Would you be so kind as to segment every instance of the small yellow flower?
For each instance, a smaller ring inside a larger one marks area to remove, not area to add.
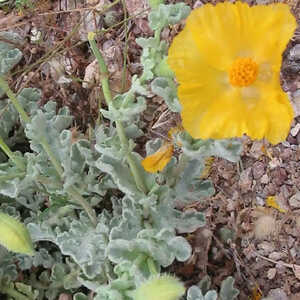
[[[158,172],[163,170],[170,160],[172,156],[174,147],[171,143],[166,143],[161,147],[160,147],[158,151],[153,154],[148,156],[142,161],[142,165],[143,167],[147,172],[154,173]]]
[[[259,5],[251,7],[245,3],[238,2],[234,4],[227,2],[215,5],[207,4],[193,11],[188,18],[184,29],[175,38],[169,50],[168,64],[175,73],[179,85],[178,94],[182,108],[181,114],[184,128],[192,137],[205,139],[210,138],[216,139],[238,137],[246,134],[253,139],[267,138],[271,143],[275,144],[285,139],[289,131],[293,116],[293,111],[287,96],[281,89],[279,75],[283,52],[296,27],[296,22],[287,5],[280,3],[268,5]]]

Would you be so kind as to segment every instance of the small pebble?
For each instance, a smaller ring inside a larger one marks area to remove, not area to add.
[[[298,133],[300,130],[300,123],[297,123],[296,126],[291,129],[291,131],[290,131],[292,136],[295,137],[296,137]]]
[[[263,184],[267,184],[269,182],[269,178],[267,174],[264,174],[261,178],[261,183]]]
[[[290,54],[289,55],[291,60],[300,60],[300,44],[296,44],[290,51]]]
[[[276,277],[276,272],[277,272],[276,268],[270,268],[268,271],[267,275],[268,279],[274,279],[275,275]]]
[[[300,192],[298,192],[292,196],[289,200],[289,205],[294,208],[300,208]]]
[[[270,299],[275,300],[288,300],[288,298],[286,294],[282,289],[278,288],[277,289],[273,289],[269,291],[268,297],[270,297]]]

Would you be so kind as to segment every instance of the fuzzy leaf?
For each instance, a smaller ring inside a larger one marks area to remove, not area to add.
[[[13,253],[8,251],[7,249],[0,245],[0,278],[6,278],[9,280],[16,280],[19,272],[17,269],[17,267],[14,259],[14,255]]]
[[[171,250],[174,254],[177,260],[180,261],[185,261],[191,256],[192,250],[192,249],[189,243],[182,237],[178,236],[171,239],[168,243],[168,244],[171,248]]]
[[[177,24],[180,21],[188,16],[190,12],[190,7],[183,3],[178,3],[176,4],[172,4],[168,5],[160,4],[158,8],[156,9],[151,11],[149,15],[149,23],[150,27],[154,30],[165,27],[166,26],[170,24],[171,25]]]
[[[179,112],[181,111],[181,107],[179,101],[177,97],[177,88],[173,80],[168,78],[162,77],[157,77],[152,81],[151,86],[152,91],[157,95],[162,97],[165,101],[169,109],[174,112]]]
[[[202,162],[198,159],[190,159],[186,164],[186,165],[176,184],[175,189],[176,198],[188,202],[197,200],[204,197],[208,197],[214,194],[215,191],[211,181],[209,180],[202,180],[201,175],[204,167]]]
[[[238,296],[239,292],[233,285],[234,285],[234,280],[232,277],[228,277],[224,280],[223,281],[221,285],[220,295],[220,299],[223,300],[232,300],[236,298]]]
[[[62,254],[71,256],[74,261],[80,266],[87,278],[91,279],[98,275],[103,273],[104,264],[106,255],[105,253],[108,241],[108,228],[106,224],[107,220],[107,216],[103,215],[99,216],[97,228],[95,228],[87,217],[81,214],[79,220],[66,218],[65,216],[64,225],[61,230],[58,226],[55,231],[49,226],[45,222],[41,225],[30,223],[29,222],[28,227],[31,233],[33,240],[37,241],[44,240],[50,241],[56,244],[61,250]]]
[[[187,132],[183,132],[177,136],[178,142],[182,145],[182,149],[185,154],[190,157],[196,159],[202,159],[211,156],[215,156],[223,158],[228,160],[232,162],[236,162],[240,159],[240,155],[242,150],[242,144],[240,140],[236,139],[213,140],[209,139],[205,140],[197,139],[193,139]]]
[[[211,290],[206,293],[204,297],[200,289],[196,286],[192,286],[188,289],[187,296],[186,300],[216,300],[218,295],[217,295],[216,291]]]
[[[133,97],[127,96],[119,95],[114,98],[113,103],[114,104],[109,107],[109,110],[104,110],[102,109],[100,110],[104,117],[112,121],[132,122],[137,116],[146,109],[146,102],[144,97],[136,97],[136,101],[135,102],[135,97],[131,96]]]

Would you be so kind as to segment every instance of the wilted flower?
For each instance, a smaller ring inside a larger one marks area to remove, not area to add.
[[[281,89],[279,76],[283,52],[296,27],[296,20],[290,12],[288,6],[280,3],[268,5],[259,5],[251,7],[245,3],[238,2],[234,4],[226,2],[215,5],[207,4],[193,11],[188,18],[184,29],[175,38],[169,50],[168,63],[175,74],[179,84],[178,94],[182,108],[183,127],[194,138],[212,139],[239,137],[245,134],[254,139],[265,138],[275,144],[285,139],[289,131],[293,116],[293,111],[287,96]]]
[[[178,126],[170,128],[168,132],[168,140],[166,140],[160,148],[153,154],[148,156],[142,161],[142,165],[144,169],[148,172],[153,173],[155,173],[159,171],[162,171],[171,159],[173,154],[174,148],[172,142],[174,142],[179,146],[181,146],[178,142],[174,141],[174,137],[175,137],[177,133],[181,132],[183,130],[180,124]]]
[[[161,148],[153,154],[148,156],[142,161],[142,165],[144,169],[148,172],[153,173],[163,170],[170,160],[172,156],[173,152],[173,144],[166,142]]]

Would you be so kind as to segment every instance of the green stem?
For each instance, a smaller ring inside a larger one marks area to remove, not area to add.
[[[145,260],[146,256],[145,254],[139,254],[135,260],[134,259],[134,263],[137,267],[138,266]]]
[[[174,177],[173,184],[175,185],[177,180],[178,180],[180,176],[184,170],[187,164],[190,159],[183,153],[182,153],[179,158],[179,161],[177,166],[174,172]]]
[[[57,160],[51,149],[49,144],[48,143],[46,139],[42,139],[40,142],[44,150],[47,154],[50,160],[53,165],[59,176],[60,177],[64,176],[63,175],[63,169],[60,164]]]
[[[96,227],[97,223],[97,220],[95,212],[85,198],[84,199],[80,193],[79,193],[75,187],[70,187],[68,191],[69,194],[74,197],[77,202],[83,207],[85,211],[88,215],[93,225]]]
[[[20,170],[25,170],[25,166],[21,160],[13,153],[7,145],[2,138],[1,136],[0,138],[0,147],[3,151],[15,164]]]
[[[157,275],[158,273],[157,269],[152,258],[149,257],[147,260],[147,262],[148,268],[151,274],[153,275]]]
[[[157,29],[156,29],[154,33],[154,37],[157,43],[157,46],[159,46],[160,40],[160,36],[162,29],[163,28],[159,28]]]
[[[3,286],[1,289],[1,292],[10,296],[17,300],[29,300],[31,299],[26,296],[16,291],[16,290],[12,288],[7,286]]]
[[[93,53],[98,61],[101,79],[101,83],[104,97],[108,106],[112,105],[112,97],[109,85],[109,74],[105,63],[103,57],[98,48],[95,41],[95,34],[91,32],[88,35],[88,39]],[[141,191],[146,194],[149,192],[146,185],[133,157],[131,152],[126,153],[126,159],[129,166],[137,187]],[[125,133],[124,127],[120,121],[116,121],[116,129],[123,149],[128,150],[129,144],[128,140]]]
[[[1,76],[0,77],[0,88],[5,92],[12,102],[14,106],[18,112],[25,123],[29,123],[30,122],[30,118],[29,117],[20,104],[18,100],[15,95],[9,87],[5,79]]]

